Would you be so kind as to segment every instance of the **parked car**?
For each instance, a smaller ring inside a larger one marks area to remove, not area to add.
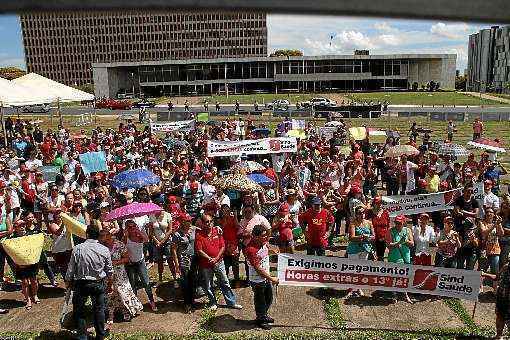
[[[22,112],[39,113],[46,113],[50,111],[50,105],[48,104],[34,104],[36,105],[32,105],[24,106],[21,108]]]
[[[117,109],[120,110],[127,110],[131,109],[132,105],[131,102],[127,101],[118,100],[112,99],[101,99],[103,100],[96,101],[95,107],[101,109],[101,108],[105,108],[113,110]]]
[[[151,108],[155,107],[156,104],[153,102],[144,99],[144,100],[139,101],[132,103],[132,107],[137,108],[143,108],[141,107]]]
[[[290,104],[289,100],[283,99],[278,99],[276,100],[275,100],[271,103],[267,103],[265,104],[265,108],[271,110],[288,110]]]
[[[318,106],[323,107],[327,107],[336,106],[337,104],[336,102],[331,100],[327,98],[321,97],[315,97],[317,98],[313,98],[309,101],[306,101],[302,103],[301,103],[303,107],[314,107]]]

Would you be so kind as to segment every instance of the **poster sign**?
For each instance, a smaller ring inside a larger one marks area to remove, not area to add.
[[[80,154],[79,157],[80,162],[85,175],[89,175],[90,173],[97,172],[107,171],[108,169],[105,154],[102,150],[98,152],[91,152]]]
[[[333,136],[333,134],[337,131],[337,127],[319,127],[319,137],[321,138],[325,137],[327,139],[325,140],[330,140]]]
[[[401,214],[406,215],[410,215],[429,212],[449,210],[454,208],[455,201],[462,193],[462,188],[442,192],[419,195],[406,195],[384,196],[383,195],[382,206],[389,211],[390,217],[394,217]],[[478,201],[480,206],[483,206],[483,183],[479,182],[474,185],[473,197]]]
[[[454,269],[438,267],[418,266],[377,261],[353,260],[337,257],[313,256],[294,254],[278,254],[278,276],[280,285],[318,287],[326,287],[340,289],[367,289],[400,292],[417,293],[457,298],[477,301],[481,282],[481,275],[479,271]]]
[[[240,155],[244,153],[248,155],[253,154],[269,154],[282,153],[297,152],[297,139],[294,137],[280,137],[276,138],[266,138],[253,140],[231,141],[214,141],[208,140],[207,145],[208,157],[229,156]]]
[[[53,166],[49,165],[51,166],[42,166],[37,169],[42,172],[44,180],[49,183],[54,183],[58,174],[60,174],[60,167],[58,166]]]
[[[162,132],[185,131],[190,131],[194,129],[194,125],[195,121],[193,120],[186,120],[184,121],[177,121],[161,123],[157,123],[151,122],[150,125],[151,131],[156,132]]]

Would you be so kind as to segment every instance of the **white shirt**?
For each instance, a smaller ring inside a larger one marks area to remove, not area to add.
[[[255,269],[250,262],[252,261],[259,264],[262,269],[269,273],[270,271],[269,253],[267,245],[263,245],[257,252],[253,257],[246,261],[248,265],[249,271],[249,278],[251,282],[258,283],[266,282],[266,279],[258,274],[258,273]]]
[[[213,202],[216,191],[216,188],[212,185],[207,182],[208,181],[203,181],[205,182],[201,184],[201,188],[203,196],[203,205]]]
[[[281,172],[285,162],[285,154],[283,153],[279,154],[271,154],[273,167],[275,171],[275,172],[279,173]]]
[[[430,243],[434,243],[436,239],[436,235],[434,230],[431,226],[427,225],[423,234],[421,232],[421,228],[418,224],[418,226],[413,226],[413,233],[414,239],[416,256],[421,253],[430,254]]]
[[[484,192],[483,203],[483,207],[489,207],[493,209],[495,211],[499,210],[500,206],[500,199],[491,191],[489,191],[489,193]],[[483,218],[484,216],[484,209],[479,209],[480,213],[480,217]]]

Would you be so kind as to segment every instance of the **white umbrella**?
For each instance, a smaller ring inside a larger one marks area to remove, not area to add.
[[[324,127],[337,127],[342,125],[342,123],[337,121],[332,121],[325,123]]]
[[[467,143],[469,145],[473,147],[490,151],[500,153],[506,153],[506,149],[502,147],[503,146],[499,143],[493,140],[486,138],[481,138],[474,141],[471,141]]]

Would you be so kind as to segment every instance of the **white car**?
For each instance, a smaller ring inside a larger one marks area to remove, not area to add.
[[[303,107],[308,107],[323,106],[330,107],[335,106],[338,104],[336,102],[331,100],[327,98],[319,97],[315,98],[313,98],[309,101],[305,102],[302,103]]]
[[[288,110],[290,104],[289,100],[283,99],[278,99],[276,100],[275,100],[271,103],[266,103],[265,106],[267,109],[274,110]]]
[[[48,104],[34,104],[36,105],[32,105],[24,106],[21,108],[22,112],[26,112],[35,113],[37,112],[42,113],[46,113],[50,111],[50,105]]]

